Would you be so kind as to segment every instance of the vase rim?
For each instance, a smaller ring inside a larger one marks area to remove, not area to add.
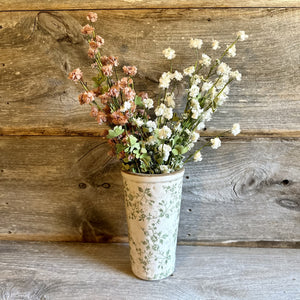
[[[121,174],[122,173],[134,176],[143,177],[166,177],[179,174],[182,173],[184,173],[185,169],[183,168],[180,169],[174,172],[169,173],[155,174],[136,173],[135,173],[128,171],[121,170]]]

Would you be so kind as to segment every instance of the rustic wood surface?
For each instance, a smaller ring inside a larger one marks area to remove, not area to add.
[[[126,225],[122,191],[122,184],[118,163],[109,159],[106,154],[108,149],[106,143],[101,137],[0,137],[0,239],[22,240],[112,242],[126,240]],[[187,164],[183,189],[181,217],[179,233],[179,241],[193,243],[202,242],[227,243],[238,242],[292,242],[294,246],[300,242],[300,181],[300,143],[299,139],[260,139],[235,139],[224,139],[221,148],[217,150],[207,149],[203,152],[204,161],[199,164]]]
[[[9,242],[1,241],[0,246],[0,299],[56,299],[167,299],[182,300],[199,299],[204,300],[222,299],[231,300],[235,299],[286,300],[299,299],[300,291],[300,259],[299,250],[293,249],[273,249],[178,246],[177,255],[176,269],[173,275],[164,280],[148,282],[137,279],[130,271],[128,246],[123,244],[91,244],[69,243],[33,243]]]
[[[161,54],[162,49],[171,46],[177,50],[176,69],[181,65],[185,66],[192,62],[192,57],[188,48],[189,37],[201,37],[205,42],[205,52],[212,37],[219,39],[223,46],[234,37],[234,33],[239,30],[244,30],[250,35],[249,40],[238,44],[238,56],[231,60],[231,66],[240,70],[243,74],[243,81],[232,86],[232,98],[215,116],[214,121],[208,123],[208,135],[215,131],[226,129],[234,122],[240,123],[244,133],[253,136],[299,136],[300,128],[299,116],[300,112],[300,74],[299,70],[300,10],[296,9],[239,9],[177,9],[113,10],[97,11],[100,21],[96,27],[106,40],[105,49],[108,53],[118,55],[122,64],[136,64],[140,72],[137,81],[137,86],[153,95],[157,92],[156,85],[161,72],[168,67]],[[81,107],[77,100],[78,88],[66,78],[69,71],[80,65],[88,75],[90,62],[86,55],[87,47],[79,31],[81,25],[86,23],[86,11],[50,12],[4,12],[0,13],[0,135],[102,135],[100,128],[89,116],[87,107]],[[39,2],[29,1],[24,9],[31,9],[31,4],[39,6]],[[167,3],[163,1],[146,1],[146,3]],[[177,104],[180,109],[182,103],[179,94]],[[136,1],[123,2],[131,7]],[[63,2],[76,5],[76,1]],[[280,2],[288,6],[289,1]],[[84,4],[87,9],[90,2]],[[53,5],[48,0],[46,5]],[[8,7],[10,2],[4,1]],[[179,5],[176,0],[174,5]],[[57,1],[54,2],[60,8]]]
[[[0,10],[8,11],[31,10],[48,10],[89,9],[93,10],[98,9],[125,9],[156,8],[205,8],[203,7],[209,8],[220,7],[224,8],[241,7],[300,7],[298,0],[267,0],[269,1],[253,0],[244,1],[238,0],[170,0],[113,0],[109,1],[103,0],[87,0],[83,2],[81,0],[47,1],[40,0],[36,1],[32,0],[3,0],[0,4]]]

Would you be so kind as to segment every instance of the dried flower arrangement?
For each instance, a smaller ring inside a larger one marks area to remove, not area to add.
[[[195,50],[197,58],[195,64],[187,67],[181,72],[172,70],[172,63],[170,63],[170,70],[162,74],[159,80],[159,86],[161,93],[155,101],[144,92],[137,93],[134,86],[134,77],[137,73],[137,66],[123,66],[124,77],[119,79],[117,69],[119,65],[118,58],[114,56],[102,56],[101,48],[104,43],[104,39],[95,33],[95,29],[89,24],[83,27],[81,31],[87,38],[89,44],[88,55],[93,61],[92,66],[97,72],[97,76],[93,78],[96,87],[90,89],[84,80],[82,71],[78,68],[69,73],[69,78],[76,83],[80,83],[85,91],[79,95],[79,104],[89,104],[91,108],[91,116],[95,118],[99,124],[107,124],[110,128],[106,136],[111,147],[109,154],[121,160],[123,169],[134,173],[157,174],[173,172],[182,168],[185,163],[191,160],[202,161],[201,149],[210,145],[213,150],[221,147],[221,141],[219,137],[210,140],[200,148],[196,150],[192,150],[199,137],[198,131],[205,128],[205,122],[210,121],[214,112],[228,99],[229,86],[232,82],[241,80],[241,75],[238,70],[232,71],[228,65],[221,60],[225,57],[234,57],[236,53],[236,42],[247,40],[248,36],[243,30],[238,32],[234,41],[223,51],[219,58],[214,60],[203,52],[199,60],[199,52],[204,42],[200,39],[191,39],[189,47]],[[183,112],[174,112],[175,104],[174,89],[177,83],[186,80],[186,105]],[[168,48],[162,52],[166,59],[172,61],[176,56],[175,50]],[[86,18],[92,23],[97,21],[97,13],[90,12]],[[241,132],[239,124],[234,123],[231,131],[234,136]],[[211,45],[214,52],[220,48],[218,40],[213,40]]]

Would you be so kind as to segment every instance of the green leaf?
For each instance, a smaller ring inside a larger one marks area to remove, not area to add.
[[[173,149],[172,152],[174,155],[178,155],[179,153],[177,149]]]
[[[136,105],[140,106],[144,106],[144,103],[142,102],[142,98],[138,96],[136,96],[134,101]]]
[[[107,136],[108,139],[114,138],[120,135],[124,132],[124,128],[123,130],[122,126],[115,126],[113,130],[109,130],[109,134]]]
[[[130,146],[134,146],[137,142],[137,138],[135,136],[131,135],[129,135],[129,140]]]

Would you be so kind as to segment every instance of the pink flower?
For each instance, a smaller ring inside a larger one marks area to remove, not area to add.
[[[95,95],[93,91],[88,91],[90,92],[85,92],[81,94],[78,96],[79,100],[79,101],[81,105],[86,103],[88,104],[93,101],[94,101],[95,98],[94,97]]]
[[[101,125],[107,121],[107,117],[105,113],[101,111],[99,111],[97,117],[97,121],[99,125]]]
[[[108,93],[104,93],[104,94],[97,96],[101,99],[101,103],[103,104],[107,104],[107,103],[111,98],[110,94]]]
[[[118,125],[123,125],[127,123],[128,123],[128,118],[122,113],[118,110],[119,111],[116,111],[111,114],[112,122],[113,124]]]
[[[116,67],[119,65],[118,60],[118,58],[113,56],[109,56],[108,59],[110,63],[111,64]]]
[[[137,68],[134,66],[123,66],[123,69],[124,73],[130,76],[135,76],[137,73]]]
[[[89,12],[87,16],[87,20],[91,21],[92,22],[96,22],[98,17],[97,13],[91,12]]]
[[[95,49],[89,48],[88,52],[88,56],[91,58],[95,58],[95,56],[98,51],[98,49]]]
[[[69,79],[75,82],[79,82],[77,81],[82,80],[83,75],[82,71],[78,68],[76,69],[75,69],[71,72],[69,73],[68,78]]]
[[[84,34],[92,34],[94,31],[94,27],[91,26],[87,24],[88,25],[86,25],[81,29],[81,33]]]
[[[144,100],[149,98],[147,93],[145,92],[141,92],[137,95],[139,96],[143,99],[141,100]]]
[[[118,86],[115,85],[111,87],[109,91],[109,95],[114,98],[118,98],[119,94],[120,94],[120,90],[119,90]]]
[[[125,87],[123,91],[124,91],[124,93],[126,100],[134,100],[134,99],[136,95],[135,91],[129,87]]]
[[[110,65],[104,65],[101,69],[104,75],[108,77],[111,77],[113,73],[112,70],[112,68],[113,66],[109,64]]]
[[[101,36],[97,35],[96,34],[95,40],[98,46],[99,49],[104,43],[104,40]]]
[[[98,114],[98,112],[99,112],[97,107],[93,106],[91,109],[90,116],[91,114],[91,116],[96,118]]]
[[[90,48],[93,48],[91,49],[96,50],[98,47],[97,42],[96,42],[93,40],[92,39],[89,43]]]
[[[100,61],[101,59],[101,63],[102,65],[106,65],[110,64],[109,58],[106,56],[101,56]]]
[[[125,89],[123,88],[127,87],[128,83],[128,77],[122,77],[124,78],[120,78],[122,79],[118,81],[118,85],[120,89]]]
[[[95,69],[99,66],[98,65],[96,61],[95,63],[91,64],[91,66],[94,70]]]

